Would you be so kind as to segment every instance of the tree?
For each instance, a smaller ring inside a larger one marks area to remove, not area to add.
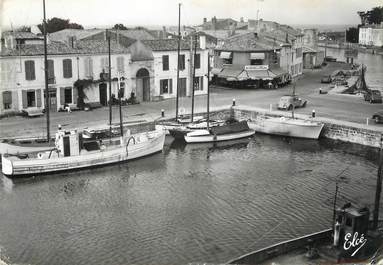
[[[383,20],[383,6],[379,7],[376,7],[372,9],[369,17],[369,23],[372,24],[380,24]]]
[[[359,39],[359,28],[353,27],[352,27],[346,30],[346,41],[352,43],[358,43]]]
[[[122,24],[115,24],[113,28],[111,29],[120,30],[126,30],[129,29]]]
[[[27,26],[22,26],[18,28],[14,31],[21,32],[31,32],[31,27]]]
[[[51,33],[59,31],[65,29],[84,29],[82,25],[75,23],[70,23],[70,20],[68,19],[63,19],[55,17],[51,18],[53,19],[48,19],[47,22],[47,33]],[[43,31],[43,24],[39,24],[38,27],[39,28],[42,33]]]

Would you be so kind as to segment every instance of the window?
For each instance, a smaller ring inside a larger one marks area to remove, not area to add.
[[[3,105],[4,109],[9,109],[11,108],[12,100],[12,95],[10,91],[4,91],[3,94]]]
[[[30,61],[32,60],[28,61],[25,61],[25,76],[26,80],[34,80],[36,79],[35,72],[35,65],[34,61]]]
[[[71,104],[72,102],[72,88],[70,87],[68,87],[64,89],[64,98],[65,100],[64,99],[65,104]]]
[[[179,61],[179,68],[180,70],[184,70],[185,68],[185,56],[183,53],[181,56],[180,54]]]
[[[194,80],[194,89],[195,91],[202,90],[203,90],[203,76],[199,76],[201,77],[195,77]]]
[[[48,62],[48,83],[51,84],[55,83],[54,66],[54,62],[55,61],[51,60],[46,61]]]
[[[101,58],[101,67],[104,72],[107,73],[109,72],[109,62],[108,57],[103,57],[105,58]]]
[[[64,59],[63,62],[63,77],[66,78],[72,78],[72,60],[70,59]]]
[[[302,48],[297,48],[296,51],[296,58],[298,58],[302,57]]]
[[[199,69],[201,67],[200,58],[201,57],[200,54],[195,54],[194,61],[194,63],[195,69]]]
[[[163,55],[162,58],[163,71],[165,71],[169,70],[169,55]]]
[[[117,57],[117,71],[121,73],[125,72],[124,71],[124,57],[120,56],[121,57]]]
[[[35,107],[36,105],[35,91],[34,90],[32,91],[27,91],[27,107]]]
[[[163,94],[171,94],[173,93],[172,86],[172,79],[163,79],[161,80],[160,81],[160,92],[161,96]]]
[[[93,76],[93,63],[92,58],[88,57],[89,58],[85,58],[84,62],[85,76],[87,78],[92,78]]]
[[[254,60],[250,60],[250,64],[253,65],[263,65],[263,60],[261,59],[252,59]]]

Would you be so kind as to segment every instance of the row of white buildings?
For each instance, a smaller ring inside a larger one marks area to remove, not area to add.
[[[373,46],[382,47],[383,45],[383,23],[376,25],[365,25],[360,27],[359,30],[359,44],[369,46]]]
[[[99,105],[107,105],[109,99],[107,74],[109,70],[108,45],[105,30],[72,30],[72,29],[50,34],[48,44],[48,74],[50,109],[56,111],[63,109],[64,105],[75,107],[79,101]],[[112,94],[117,97],[119,76],[123,95],[123,99],[128,99],[133,91],[139,101],[153,101],[171,97],[175,97],[177,85],[177,39],[156,39],[144,30],[126,31],[111,31],[111,62]],[[14,113],[31,108],[45,108],[44,57],[44,49],[42,37],[32,33],[20,32],[3,33],[0,61],[0,114]],[[208,53],[203,35],[198,43],[197,55],[194,60],[196,65],[195,78],[192,83],[193,52],[189,41],[181,41],[180,74],[180,96],[190,96],[194,83],[196,95],[207,93],[207,67]]]

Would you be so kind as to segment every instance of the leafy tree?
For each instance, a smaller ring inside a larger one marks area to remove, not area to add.
[[[70,23],[70,20],[68,19],[63,19],[55,17],[51,18],[53,19],[48,19],[47,22],[47,33],[51,33],[59,31],[65,29],[84,29],[82,25],[75,23]],[[43,31],[43,24],[39,24],[38,27],[39,28],[42,33]]]
[[[113,28],[111,29],[120,30],[126,30],[129,29],[122,24],[115,24]]]
[[[352,43],[358,43],[359,39],[359,28],[353,27],[352,27],[346,30],[346,41]]]
[[[17,27],[16,31],[21,32],[31,32],[31,27],[27,26],[22,26],[18,28]]]
[[[379,7],[374,7],[370,12],[369,19],[369,23],[372,24],[380,24],[383,20],[383,6]]]

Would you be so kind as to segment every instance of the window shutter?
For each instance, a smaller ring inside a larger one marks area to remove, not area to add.
[[[163,71],[165,71],[169,70],[169,56],[167,55],[163,55],[162,58],[163,67]]]
[[[200,54],[196,54],[195,57],[195,68],[198,69],[200,68]]]
[[[71,78],[72,76],[72,60],[70,59],[64,59],[63,62],[63,77],[66,78]]]
[[[60,105],[65,105],[65,87],[60,87]]]
[[[48,79],[49,81],[53,81],[54,79],[54,61],[52,60],[48,60]]]
[[[22,90],[22,105],[24,109],[27,108],[27,92],[26,90]]]
[[[120,72],[124,72],[124,57],[120,56],[121,57],[117,57],[117,71]]]
[[[4,91],[3,94],[3,103],[6,104],[12,104],[12,95],[10,91]]]
[[[93,62],[92,58],[88,58],[89,75],[87,76],[92,77],[93,77]]]
[[[34,61],[30,60],[29,61],[25,61],[25,76],[26,80],[35,80],[35,66]]]
[[[169,94],[172,94],[173,93],[172,80],[173,79],[169,79]]]
[[[73,95],[73,104],[77,104],[78,100],[78,89],[74,87],[73,87],[72,91]]]
[[[39,89],[35,91],[36,95],[36,101],[37,107],[41,107],[42,106],[41,97],[41,89]]]

